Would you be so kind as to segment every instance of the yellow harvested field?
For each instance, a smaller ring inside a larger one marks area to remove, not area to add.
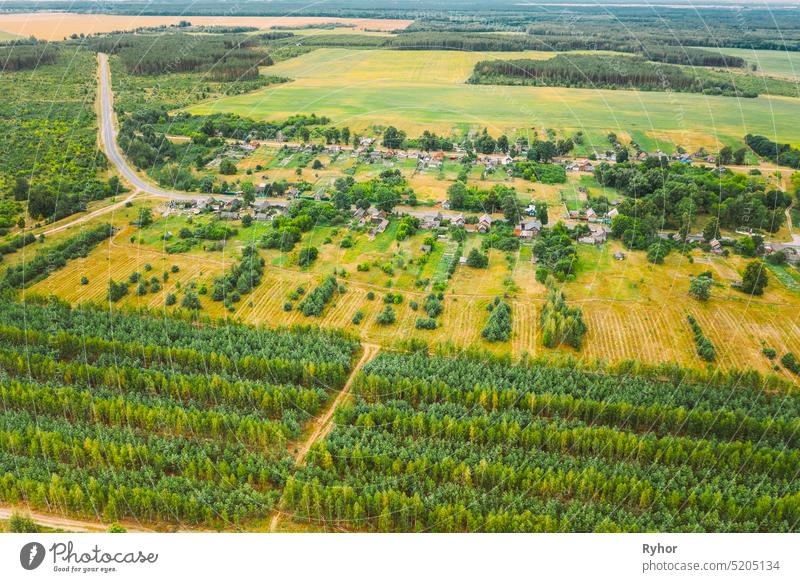
[[[244,296],[231,315],[225,312],[222,304],[201,295],[204,312],[214,318],[229,315],[251,323],[268,325],[315,324],[349,330],[367,341],[389,346],[410,338],[465,347],[478,346],[497,353],[541,355],[553,352],[541,345],[539,318],[546,289],[534,279],[535,266],[530,263],[530,249],[524,249],[509,262],[504,253],[491,250],[489,270],[476,270],[460,265],[448,285],[439,327],[431,332],[414,328],[428,291],[414,285],[415,277],[429,277],[436,271],[440,255],[434,253],[425,265],[416,264],[424,232],[397,244],[391,231],[372,242],[357,234],[354,247],[345,249],[337,244],[348,231],[321,229],[312,233],[321,255],[310,271],[296,268],[296,254],[262,249],[267,265],[262,283],[250,294]],[[760,353],[764,346],[800,353],[800,317],[797,294],[785,288],[773,277],[763,297],[750,297],[731,289],[746,261],[738,257],[708,257],[695,250],[693,263],[678,253],[669,254],[664,265],[650,265],[643,253],[626,252],[626,261],[616,262],[611,255],[621,248],[615,241],[599,248],[580,246],[581,266],[577,279],[564,285],[569,304],[582,307],[588,330],[579,358],[612,362],[633,359],[653,363],[674,361],[690,367],[702,367],[686,317],[693,314],[719,354],[715,365],[771,371],[771,362]],[[135,284],[117,306],[163,308],[167,292],[183,296],[175,284],[205,286],[237,260],[240,243],[232,241],[224,253],[165,254],[159,244],[134,244],[129,241],[135,229],[127,225],[107,244],[101,245],[85,259],[77,259],[31,288],[30,292],[58,295],[72,302],[104,301],[109,277],[123,282],[136,270],[146,277],[159,276],[174,264],[180,267],[159,293],[136,297]],[[308,292],[335,268],[347,270],[344,295],[334,297],[320,318],[302,316],[295,300],[291,312],[284,309],[292,291],[302,285]],[[508,343],[489,344],[480,335],[489,314],[486,308],[495,296],[504,294],[511,279],[512,337]],[[711,270],[716,281],[710,302],[703,304],[688,296],[689,275]],[[376,317],[384,307],[383,296],[389,292],[402,294],[403,303],[394,306],[398,322],[388,326],[377,325]],[[391,277],[374,265],[395,262],[403,256],[406,266],[396,267]],[[358,272],[356,266],[367,261],[373,265],[368,272]],[[351,320],[359,309],[365,314],[359,326]],[[481,240],[472,236],[464,247],[467,252]],[[321,238],[333,234],[333,244],[320,244]],[[79,285],[83,275],[90,279],[89,285]],[[410,307],[413,300],[421,306],[417,312]],[[143,270],[148,262],[153,268],[149,274]]]
[[[327,23],[336,23],[344,25],[354,25],[359,30],[373,30],[388,31],[404,29],[414,21],[408,20],[313,17],[197,16],[155,16],[133,15],[82,14],[51,12],[40,13],[0,14],[0,31],[27,37],[32,35],[43,40],[60,40],[73,34],[89,34],[136,29],[142,27],[153,27],[163,25],[173,25],[187,20],[196,26],[225,25],[250,26],[265,29],[275,26],[289,26],[293,27]]]

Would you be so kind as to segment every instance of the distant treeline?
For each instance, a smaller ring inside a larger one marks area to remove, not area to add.
[[[790,144],[779,144],[774,142],[763,136],[749,134],[745,136],[745,142],[755,153],[776,163],[794,168],[800,168],[800,150],[792,148]]]
[[[794,30],[790,30],[781,25],[780,30],[775,23],[764,22],[759,30],[743,28],[740,23],[705,22],[699,27],[692,27],[688,22],[679,20],[667,25],[663,22],[652,22],[648,25],[645,18],[635,23],[613,22],[609,20],[594,23],[582,22],[574,25],[570,23],[536,23],[527,27],[527,34],[551,42],[561,39],[581,39],[589,46],[600,48],[613,43],[646,46],[673,46],[677,48],[697,46],[717,48],[722,47],[744,48],[760,50],[769,50],[796,51],[800,50],[800,35]],[[725,12],[717,11],[714,15],[714,20]],[[688,11],[682,10],[684,18],[688,16]],[[783,12],[782,17],[790,16],[790,13]],[[779,34],[785,30],[787,34]]]
[[[293,37],[296,35],[292,32],[284,31],[272,31],[257,35],[258,38],[262,40],[269,41],[280,40]]]
[[[790,51],[800,51],[800,13],[791,10],[757,9],[742,10],[701,8],[692,11],[662,7],[656,12],[646,7],[618,7],[602,4],[595,7],[580,6],[580,20],[575,17],[574,7],[538,6],[518,6],[514,12],[478,11],[471,13],[453,14],[448,18],[425,15],[399,33],[406,34],[425,32],[501,32],[508,31],[525,32],[539,40],[540,44],[554,47],[548,50],[604,49],[640,53],[643,46],[672,46],[679,48],[697,46],[714,48],[725,47]]]
[[[712,51],[689,47],[640,45],[630,47],[630,51],[625,50],[621,47],[616,49],[621,52],[629,52],[640,54],[647,59],[651,61],[673,64],[712,67],[733,67],[740,68],[746,65],[745,59]]]
[[[236,35],[192,35],[181,33],[154,35],[114,35],[92,39],[93,47],[98,51],[117,54],[128,72],[135,75],[154,75],[170,73],[206,72],[212,81],[234,81],[255,79],[259,76],[258,67],[271,65],[273,61],[268,54],[259,48],[260,40],[252,36]]]
[[[699,48],[649,45],[616,39],[588,39],[578,36],[571,37],[565,36],[543,37],[520,34],[487,34],[452,32],[419,32],[380,36],[353,34],[316,35],[300,38],[297,42],[305,46],[379,48],[402,50],[502,51],[506,52],[530,50],[557,52],[579,50],[606,50],[639,54],[652,61],[697,66],[742,67],[746,64],[744,59]],[[262,36],[266,40],[273,40],[281,37],[267,38],[267,34]]]
[[[299,25],[276,25],[269,27],[273,30],[306,30],[310,29],[331,30],[337,28],[356,28],[355,24],[343,22],[323,22],[321,23],[311,23]]]
[[[302,36],[297,36],[292,40],[304,46],[315,47],[336,47],[359,48],[392,48],[391,42],[394,37],[388,36],[376,36],[353,33],[344,33],[342,34],[333,34]]]
[[[253,32],[259,30],[259,28],[254,26],[221,25],[201,25],[197,26],[191,26],[191,32],[200,32],[214,34],[223,34],[240,33]]]
[[[57,48],[53,45],[41,43],[42,44],[19,44],[0,47],[0,70],[7,72],[12,72],[24,70],[33,69],[43,65],[54,64],[58,58],[59,52]]]
[[[472,76],[468,82],[475,84],[498,84],[555,86],[645,90],[689,92],[745,97],[756,97],[758,93],[739,90],[732,81],[721,76],[713,77],[703,72],[696,72],[673,65],[654,66],[642,57],[624,56],[571,54],[557,56],[547,60],[524,59],[483,61],[476,63]]]

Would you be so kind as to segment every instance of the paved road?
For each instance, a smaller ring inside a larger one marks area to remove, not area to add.
[[[99,118],[98,120],[103,150],[108,158],[128,184],[133,186],[133,191],[124,199],[42,232],[47,236],[67,229],[118,209],[141,194],[177,199],[192,198],[210,198],[208,196],[164,190],[148,182],[139,176],[128,163],[119,149],[116,139],[116,132],[113,119],[113,93],[111,87],[110,71],[106,54],[98,53],[98,71],[100,95]]]
[[[116,139],[116,131],[113,121],[113,95],[111,87],[110,71],[107,54],[99,53],[98,57],[100,92],[101,101],[100,106],[100,128],[104,150],[107,156],[117,169],[124,179],[140,191],[153,195],[165,197],[182,198],[188,195],[172,191],[164,190],[142,179],[129,164],[119,149]]]

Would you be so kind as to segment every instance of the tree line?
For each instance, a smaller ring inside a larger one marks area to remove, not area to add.
[[[776,163],[794,168],[800,168],[800,150],[794,148],[789,144],[782,144],[774,142],[763,136],[750,134],[745,135],[745,143],[757,154]]]
[[[195,72],[203,72],[213,81],[237,81],[258,78],[260,67],[273,65],[271,57],[261,49],[259,39],[247,35],[225,34],[189,34],[171,33],[132,35],[128,34],[112,35],[92,39],[91,44],[95,50],[117,55],[128,72],[134,75],[156,75]]]
[[[68,261],[88,255],[90,251],[113,234],[114,230],[110,224],[102,224],[91,229],[84,231],[57,244],[50,248],[39,250],[32,260],[8,267],[0,281],[0,289],[21,289],[34,284],[47,278],[49,274],[65,266]]]
[[[36,69],[41,66],[55,64],[60,56],[60,51],[58,45],[47,43],[38,43],[34,44],[17,44],[10,46],[0,47],[0,60],[3,64],[3,72],[15,72],[25,70]]]
[[[617,89],[635,89],[649,91],[674,91],[745,97],[757,97],[758,93],[750,90],[742,91],[731,80],[702,71],[666,64],[656,66],[641,56],[579,55],[558,55],[548,60],[522,59],[481,61],[477,63],[468,82],[475,84],[509,84]]]
[[[660,44],[644,44],[640,42],[611,38],[594,37],[589,39],[579,35],[564,36],[546,35],[511,35],[478,33],[471,31],[440,30],[436,31],[406,31],[399,35],[369,36],[358,34],[335,34],[306,36],[299,41],[304,46],[317,47],[379,48],[401,50],[451,50],[480,52],[489,51],[499,52],[532,50],[554,52],[601,50],[630,53],[641,55],[649,61],[707,67],[743,67],[746,63],[743,58],[726,55],[715,51],[683,46],[679,47]],[[296,37],[290,40],[282,36],[282,44],[298,41]]]

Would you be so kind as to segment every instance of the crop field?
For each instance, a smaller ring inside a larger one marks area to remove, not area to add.
[[[609,132],[631,132],[646,137],[646,143],[670,152],[674,145],[717,147],[718,143],[738,144],[746,133],[763,133],[793,144],[798,139],[791,126],[800,111],[800,100],[783,97],[744,99],[689,94],[540,87],[476,86],[464,84],[477,60],[551,57],[553,53],[486,53],[447,51],[411,51],[321,49],[268,67],[268,74],[294,78],[293,82],[247,94],[199,103],[187,109],[193,113],[230,112],[259,119],[281,119],[297,113],[315,113],[329,116],[336,124],[362,130],[375,126],[396,125],[414,136],[427,129],[442,133],[486,126],[492,134],[524,134],[534,129],[551,128],[561,131],[584,131],[589,143],[606,149],[605,135]]]
[[[275,26],[302,26],[327,23],[338,23],[352,25],[359,29],[391,31],[406,28],[412,21],[406,20],[312,17],[252,17],[230,16],[165,16],[131,15],[83,14],[51,12],[43,13],[26,13],[4,14],[0,17],[0,31],[26,37],[31,35],[43,40],[60,40],[73,34],[91,34],[165,25],[176,25],[181,21],[189,20],[194,26],[249,26],[265,29]]]
[[[728,48],[723,48],[715,49],[724,54],[739,57],[745,59],[749,64],[757,64],[757,71],[770,76],[781,77],[791,79],[800,79],[800,54],[791,51],[763,50]]]
[[[321,410],[331,391],[341,388],[357,344],[353,339],[322,331],[306,330],[302,333],[229,326],[218,328],[154,316],[113,313],[101,308],[73,309],[61,303],[4,303],[0,310],[0,333],[3,337],[0,364],[4,377],[0,464],[0,500],[11,505],[24,501],[35,509],[107,520],[143,520],[163,528],[186,527],[256,528],[274,507],[291,464],[288,447],[301,433],[302,425]]]
[[[20,36],[15,34],[0,30],[0,41],[6,41],[15,40],[20,38]]]
[[[768,394],[755,387],[607,375],[568,369],[514,366],[505,361],[382,353],[363,368],[354,381],[355,401],[338,409],[334,431],[311,449],[307,465],[287,481],[281,503],[292,510],[294,519],[318,527],[360,531],[517,532],[712,531],[793,531],[798,510],[796,413],[800,402],[795,394]]]

